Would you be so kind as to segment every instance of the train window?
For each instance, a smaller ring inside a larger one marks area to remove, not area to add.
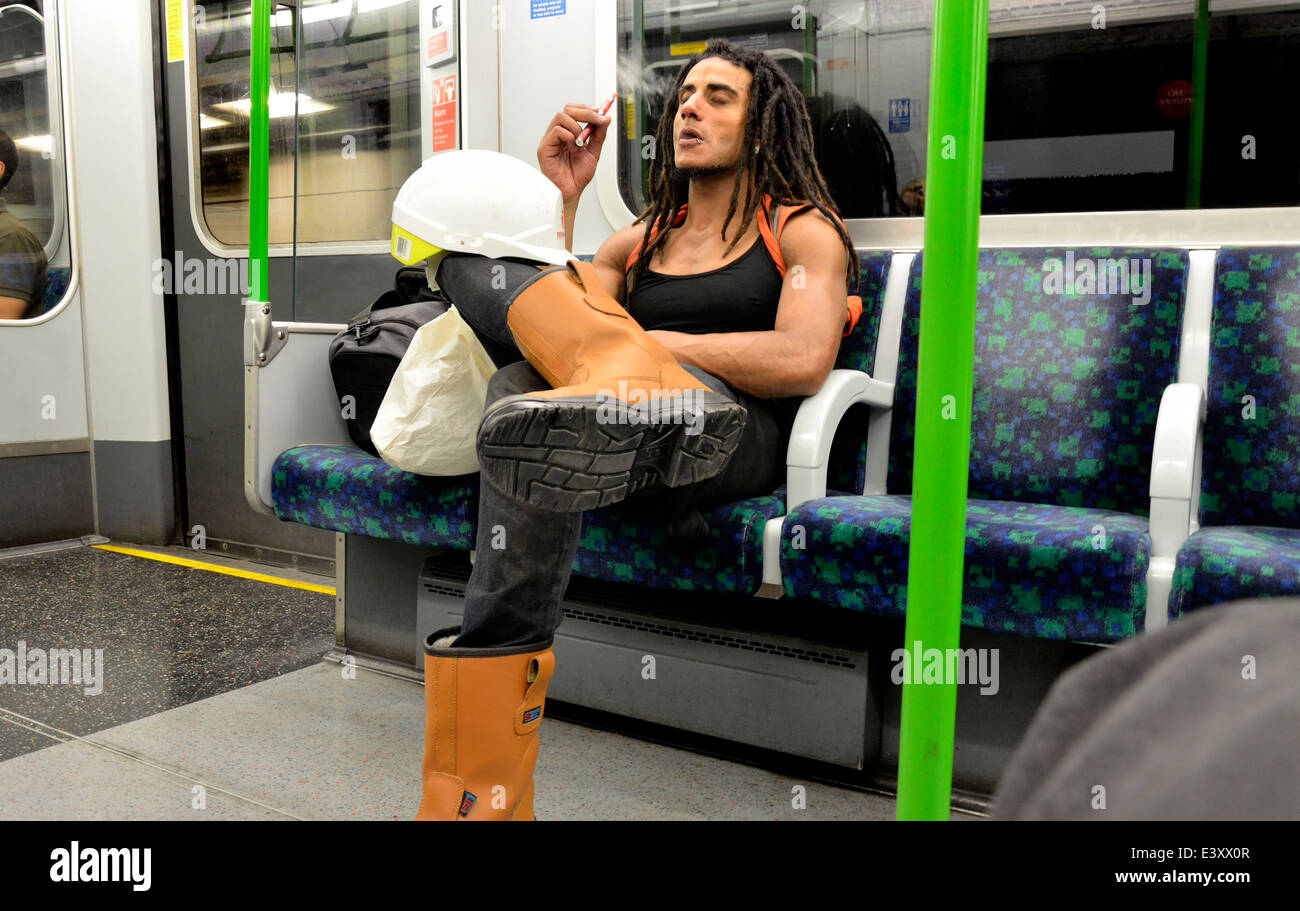
[[[986,107],[983,212],[1001,214],[1300,205],[1300,126],[1275,110],[1279,87],[1291,85],[1294,58],[1300,51],[1300,0],[1211,0],[1204,129],[1198,140],[1192,127],[1196,0],[991,0]],[[931,4],[896,0],[769,0],[619,0],[619,177],[626,204],[637,213],[645,208],[653,140],[667,97],[684,62],[715,36],[765,52],[779,63],[804,94],[817,145],[817,160],[842,215],[853,219],[923,214],[931,40]]]
[[[840,15],[844,2],[792,4],[783,0],[689,0],[619,0],[620,104],[618,133],[620,184],[627,206],[638,213],[646,207],[650,167],[658,124],[684,61],[703,50],[708,38],[717,37],[769,54],[803,92],[813,124],[819,162],[842,214],[848,217],[877,217],[897,213],[899,205],[890,144],[870,101],[866,77],[866,32]],[[887,177],[872,183],[857,166],[869,158]],[[825,133],[839,131],[851,138],[854,146],[823,139]]]
[[[270,243],[289,244],[296,239],[300,243],[386,241],[391,231],[391,205],[404,179],[420,165],[418,0],[306,0],[300,4],[275,6],[271,36],[270,175]],[[249,0],[207,0],[195,22],[199,169],[203,218],[212,237],[226,245],[244,247],[248,241],[250,96],[249,51],[251,27]],[[302,44],[295,55],[294,33],[300,32]],[[295,163],[295,104],[297,115],[297,159]]]
[[[1294,82],[1294,58],[1300,50],[1300,2],[1221,0],[1210,3],[1203,134],[1194,135],[1195,1],[1134,5],[1080,3],[1074,15],[1057,22],[1005,21],[1006,31],[990,38],[983,210],[988,214],[1279,206],[1300,206],[1300,129],[1292,118],[1276,116],[1277,88]]]
[[[64,234],[66,189],[61,159],[57,53],[47,47],[46,12],[41,0],[0,2],[0,133],[0,160],[6,165],[0,179],[0,287],[0,318],[33,318],[55,308],[63,296],[67,268],[53,266]]]

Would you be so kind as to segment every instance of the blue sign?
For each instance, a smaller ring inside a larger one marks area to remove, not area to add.
[[[889,133],[901,133],[910,131],[910,99],[906,98],[889,100]]]
[[[530,0],[531,4],[531,11],[530,18],[534,19],[555,16],[564,15],[566,11],[565,8],[566,0]]]

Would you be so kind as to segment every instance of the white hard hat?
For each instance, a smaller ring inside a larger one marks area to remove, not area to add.
[[[565,247],[562,195],[557,187],[536,169],[511,156],[487,150],[459,150],[442,153],[426,161],[403,185],[393,205],[392,254],[405,265],[413,265],[432,258],[428,272],[436,274],[436,264],[448,253],[467,253],[492,258],[516,257],[559,266],[574,258]]]

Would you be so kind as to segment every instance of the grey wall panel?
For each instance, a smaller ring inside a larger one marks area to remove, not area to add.
[[[0,459],[0,548],[75,538],[94,533],[89,453],[82,452]]]
[[[171,462],[171,442],[94,441],[99,500],[99,533],[116,540],[140,543],[165,544],[180,540],[175,509]]]

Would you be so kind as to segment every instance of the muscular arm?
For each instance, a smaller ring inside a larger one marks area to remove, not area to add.
[[[837,232],[820,212],[811,211],[789,221],[782,235],[782,254],[788,266],[773,331],[702,334],[656,331],[651,333],[682,363],[697,366],[740,390],[759,397],[776,398],[812,395],[819,391],[833,367],[837,355],[847,309],[846,271],[848,257]]]
[[[624,269],[627,259],[644,233],[644,224],[633,224],[613,234],[603,243],[593,259],[593,265],[608,293],[623,306],[627,305],[626,280]]]
[[[0,297],[0,319],[5,319],[16,320],[21,319],[28,305],[28,301],[10,297]]]
[[[28,308],[27,294],[33,293],[33,286],[38,275],[44,273],[47,264],[43,246],[26,228],[20,226],[21,230],[7,231],[0,241],[0,319],[21,319]]]

